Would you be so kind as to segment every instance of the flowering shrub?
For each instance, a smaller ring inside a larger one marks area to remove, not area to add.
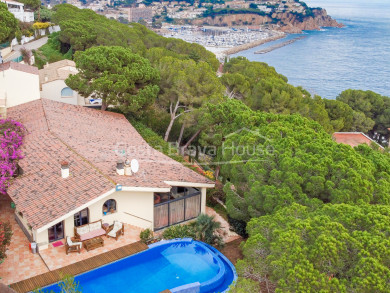
[[[33,24],[33,28],[36,29],[45,29],[51,26],[51,24],[47,22],[36,22]]]
[[[20,148],[22,144],[25,131],[24,126],[19,122],[9,119],[0,119],[0,193],[5,193],[10,181],[14,175],[17,168],[17,164],[18,160],[22,158],[22,156]]]
[[[205,176],[212,180],[214,180],[214,178],[215,180],[214,175],[212,171],[205,171],[204,174]]]
[[[0,265],[6,257],[5,251],[6,253],[7,246],[9,246],[12,234],[11,226],[9,222],[1,222],[0,220]]]

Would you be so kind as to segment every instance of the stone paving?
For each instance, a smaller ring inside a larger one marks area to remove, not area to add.
[[[142,230],[141,228],[125,224],[124,227],[124,235],[119,237],[117,241],[115,239],[104,236],[102,237],[104,241],[104,246],[88,251],[83,247],[80,254],[78,253],[70,253],[66,255],[64,246],[54,247],[49,244],[49,248],[40,252],[43,259],[50,270],[54,270],[74,263],[79,261],[84,260],[93,256],[101,254],[111,250],[117,248],[136,242],[140,240],[139,235]],[[65,240],[60,240],[64,243],[65,243]]]
[[[214,216],[216,221],[220,222],[222,230],[225,232],[223,239],[225,243],[229,243],[230,242],[241,238],[241,236],[230,230],[230,226],[228,222],[214,210],[212,208],[208,207],[206,207],[206,214],[210,216]]]
[[[11,243],[6,253],[7,257],[1,265],[0,263],[0,282],[8,285],[15,282],[29,278],[42,273],[48,272],[48,269],[39,254],[32,254],[29,249],[29,241],[17,223],[14,217],[14,211],[11,207],[11,199],[6,195],[0,194],[0,221],[9,221],[12,226],[13,235],[11,239]]]
[[[38,275],[70,264],[74,263],[111,250],[129,244],[139,241],[139,235],[142,229],[141,228],[125,224],[125,234],[117,240],[103,236],[104,242],[104,246],[87,252],[84,247],[80,254],[76,253],[65,254],[65,245],[54,247],[50,244],[48,249],[40,251],[40,254],[32,254],[29,249],[29,241],[19,226],[14,218],[14,211],[11,207],[11,201],[8,196],[0,195],[0,221],[10,221],[12,226],[13,235],[11,240],[11,244],[6,252],[7,257],[0,266],[0,282],[7,285]],[[60,240],[64,243],[65,240]]]

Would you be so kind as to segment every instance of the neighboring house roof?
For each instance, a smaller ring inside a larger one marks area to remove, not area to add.
[[[9,195],[34,229],[39,228],[82,206],[115,188],[116,184],[131,188],[149,188],[153,189],[170,188],[169,182],[187,182],[204,185],[213,184],[213,182],[154,149],[148,145],[123,115],[43,99],[9,108],[8,116],[23,123],[28,131],[22,150],[25,157],[19,164],[24,174],[16,178],[8,190]],[[139,172],[131,176],[119,176],[116,172],[116,163],[121,157],[117,151],[125,147],[128,151],[127,156],[130,160],[136,158],[139,162]],[[70,168],[70,176],[64,180],[61,176],[61,161],[68,161]]]
[[[341,143],[349,145],[353,147],[355,147],[361,144],[366,144],[371,145],[371,143],[373,143],[377,145],[381,148],[383,149],[383,147],[362,132],[336,132],[332,134],[334,139],[337,143]]]
[[[11,61],[7,62],[0,64],[0,72],[3,71],[10,69],[27,73],[34,74],[38,75],[38,68],[36,67],[25,64],[24,64]]]
[[[76,68],[76,65],[74,61],[68,60],[65,59],[60,61],[45,65],[43,69],[39,70],[40,84],[42,88],[42,84],[48,83],[57,80],[63,80],[67,79],[70,74],[77,74],[78,72]]]

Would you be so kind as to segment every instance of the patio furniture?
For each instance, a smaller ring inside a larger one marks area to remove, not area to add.
[[[110,226],[110,227],[107,233],[107,237],[111,237],[116,239],[117,241],[120,235],[124,235],[124,227],[123,223],[122,223],[118,221],[114,221],[114,224]]]
[[[102,237],[97,237],[95,238],[94,238],[87,240],[83,242],[84,246],[88,252],[89,251],[95,249],[99,247],[103,247],[104,245],[104,241]]]
[[[99,221],[94,222],[74,228],[74,233],[76,238],[83,242],[87,240],[106,235],[106,232],[102,226],[102,220],[97,220]]]
[[[82,246],[82,242],[73,242],[71,238],[72,237],[68,237],[70,236],[66,237],[66,241],[65,246],[66,254],[68,255],[69,252],[76,252],[80,253]]]
[[[109,226],[111,226],[107,223],[103,223],[102,226],[103,229],[107,232],[109,230]]]

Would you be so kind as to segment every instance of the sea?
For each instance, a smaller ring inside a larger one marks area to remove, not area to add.
[[[243,56],[252,61],[265,62],[274,67],[280,73],[286,76],[291,84],[305,88],[312,94],[317,94],[324,98],[335,99],[343,90],[352,89],[370,90],[390,97],[390,0],[305,0],[309,7],[320,7],[325,8],[330,16],[344,24],[345,28],[324,28],[319,31],[305,31],[301,34],[288,35],[287,39],[295,38],[302,35],[307,37],[286,46],[265,54],[254,54],[254,52],[280,42],[286,41],[286,39],[279,40],[232,55],[231,57]]]

